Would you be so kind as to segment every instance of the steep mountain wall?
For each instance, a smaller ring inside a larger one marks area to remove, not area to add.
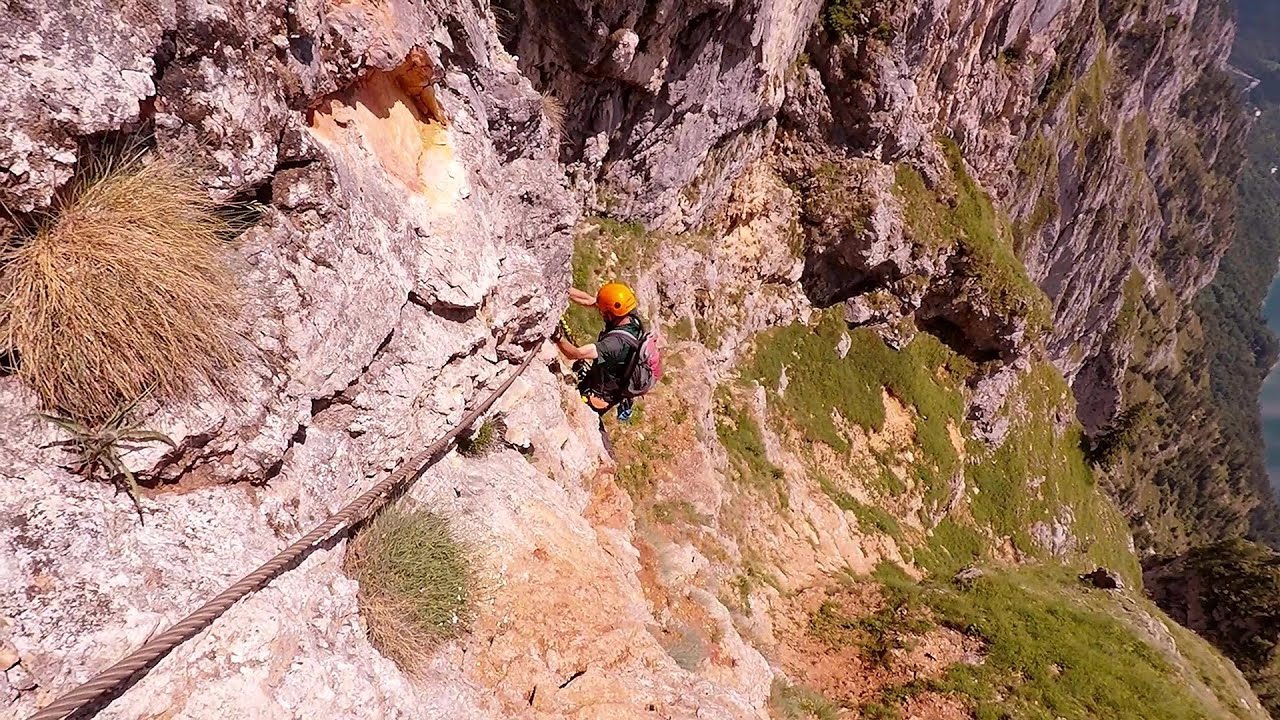
[[[1118,455],[1110,478],[1115,493],[1136,521],[1137,539],[1142,547],[1170,553],[1247,534],[1273,544],[1279,541],[1280,511],[1266,477],[1259,434],[1258,391],[1274,359],[1275,342],[1259,314],[1280,248],[1276,240],[1275,177],[1270,173],[1280,155],[1276,132],[1277,114],[1264,89],[1232,69],[1238,85],[1248,90],[1245,101],[1253,123],[1247,148],[1249,158],[1235,186],[1239,205],[1238,222],[1232,227],[1233,241],[1212,284],[1204,288],[1190,305],[1179,305],[1174,297],[1138,293],[1136,284],[1126,300],[1126,313],[1134,339],[1125,384],[1129,410],[1109,429],[1114,436],[1128,433],[1132,440]],[[1264,76],[1268,53],[1275,55],[1270,9],[1238,2],[1243,18],[1232,56],[1233,65]],[[1151,345],[1172,342],[1175,349],[1153,354]],[[1174,319],[1173,333],[1159,317]],[[1184,417],[1196,417],[1196,423],[1178,422]]]
[[[1117,410],[1131,339],[1119,325],[1126,281],[1139,272],[1144,295],[1170,293],[1184,305],[1212,275],[1229,239],[1231,180],[1240,162],[1244,120],[1222,66],[1232,39],[1223,3],[1187,2],[1166,8],[1144,3],[828,3],[819,30],[807,32],[818,8],[801,3],[793,21],[778,24],[774,5],[714,6],[690,13],[607,6],[579,8],[535,1],[514,8],[509,43],[522,69],[568,107],[565,156],[577,172],[596,181],[604,210],[674,228],[702,216],[705,198],[721,198],[780,102],[784,79],[796,86],[783,125],[789,133],[842,155],[937,168],[942,163],[933,138],[952,136],[973,172],[1013,223],[1018,253],[1053,305],[1054,331],[1045,339],[1051,356],[1074,384],[1086,427],[1099,430]],[[850,245],[847,255],[883,239],[826,228],[815,246]],[[631,48],[631,32],[642,47],[621,70],[607,48]],[[754,14],[757,35],[746,52],[743,18]],[[849,288],[815,292],[820,303],[844,300]],[[693,131],[709,115],[722,124]],[[680,189],[683,203],[669,202]]]
[[[904,318],[948,338],[950,345],[976,359],[1016,363],[1042,349],[1071,382],[1086,431],[1108,444],[1135,424],[1160,430],[1127,433],[1150,439],[1109,469],[1106,480],[1139,531],[1144,549],[1181,549],[1198,537],[1221,538],[1242,532],[1272,504],[1238,460],[1221,453],[1204,463],[1204,448],[1220,446],[1214,431],[1178,432],[1209,367],[1190,300],[1209,282],[1232,236],[1234,185],[1246,129],[1236,84],[1223,68],[1232,40],[1228,6],[1218,1],[1157,5],[1138,2],[910,4],[885,1],[800,6],[796,23],[778,25],[773,5],[708,6],[686,27],[669,15],[611,6],[569,12],[568,6],[533,2],[509,5],[506,38],[523,71],[568,108],[561,154],[597,209],[673,229],[695,222],[770,133],[784,179],[811,199],[799,221],[806,236],[806,292],[820,306],[848,300],[850,319],[899,336]],[[944,239],[948,229],[902,217],[899,169],[906,163],[945,194],[958,160],[991,197],[1010,252],[960,248]],[[999,405],[1013,374],[994,366],[978,377],[971,418],[1000,439]],[[742,17],[755,11],[762,20],[754,51],[728,54],[690,28],[740,44]],[[768,62],[773,48],[794,46],[805,36],[803,52],[784,67]],[[777,81],[787,85],[777,129],[754,113],[773,114]],[[640,49],[623,69],[607,48],[632,48],[631,31]],[[1047,310],[1022,279],[1027,277],[1048,296]],[[942,153],[937,137],[951,137],[956,150]],[[709,73],[712,62],[736,75]],[[595,46],[570,41],[593,34]],[[802,33],[816,10],[817,28]]]
[[[1243,122],[1217,68],[1231,33],[1217,3],[965,3],[676,2],[441,4],[361,2],[8,4],[0,47],[0,194],[17,244],[85,163],[140,133],[153,153],[187,161],[217,200],[261,212],[230,248],[246,303],[237,327],[251,350],[226,389],[146,401],[138,415],[178,443],[124,454],[145,485],[141,517],[106,483],[82,481],[32,392],[13,376],[0,378],[0,703],[20,717],[103,667],[260,562],[427,444],[554,327],[566,285],[624,276],[670,341],[671,374],[631,427],[612,426],[612,457],[548,347],[500,406],[500,449],[479,459],[452,453],[417,484],[409,499],[437,508],[463,529],[482,560],[480,600],[468,632],[407,673],[371,646],[339,539],[236,608],[108,706],[103,717],[785,717],[795,681],[852,710],[884,702],[964,718],[1007,700],[1039,709],[1039,684],[1022,692],[1005,641],[1030,642],[1040,677],[1105,661],[1088,649],[1125,637],[1145,692],[1199,716],[1264,717],[1236,670],[1145,603],[1126,525],[1098,487],[1081,451],[1081,428],[1099,430],[1117,409],[1132,348],[1150,368],[1175,370],[1170,313],[1134,331],[1123,310],[1133,296],[1180,306],[1213,274]],[[887,624],[879,654],[862,637],[901,584],[925,607],[910,625]],[[1071,633],[1027,638],[987,624],[1001,607],[1027,613],[1013,627],[1036,627],[1037,612],[1071,619]],[[1074,574],[1104,564],[1131,587],[1111,594],[1079,586]],[[1062,686],[1106,689],[1105,710],[1123,715],[1128,687],[1090,674]],[[970,563],[990,574],[951,585],[950,576]],[[1054,712],[1074,719],[1084,704],[1066,702]],[[636,221],[579,219],[584,210]],[[948,627],[978,628],[967,641]]]

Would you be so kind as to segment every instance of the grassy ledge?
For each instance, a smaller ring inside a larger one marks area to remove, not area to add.
[[[811,614],[806,632],[834,652],[856,651],[861,658],[889,671],[928,635],[944,628],[969,638],[978,649],[979,661],[959,661],[928,675],[898,673],[870,699],[816,696],[820,702],[858,706],[865,717],[900,718],[912,698],[926,693],[958,699],[979,720],[1091,720],[1098,717],[1131,720],[1196,720],[1219,716],[1211,698],[1189,688],[1180,668],[1130,624],[1128,606],[1114,594],[1085,589],[1068,569],[1051,566],[1030,566],[989,572],[962,584],[933,581],[917,583],[892,564],[882,564],[870,578],[842,578],[846,590],[871,582],[883,600],[879,608],[860,617],[846,617],[838,603],[825,602]],[[1203,640],[1186,643],[1178,640],[1179,649],[1211,653]],[[1219,684],[1225,694],[1230,680],[1212,672],[1200,675]],[[1141,602],[1140,607],[1160,623],[1158,611]],[[816,691],[803,691],[802,697],[814,698]]]
[[[1106,607],[1115,601],[1091,599],[1070,573],[1059,568],[1029,568],[983,576],[965,590],[952,587],[930,588],[922,597],[943,624],[983,639],[987,656],[984,664],[955,666],[942,683],[942,689],[973,699],[978,720],[1025,718],[1037,720],[1112,718],[1175,720],[1209,717],[1206,711],[1184,687],[1164,657],[1113,616],[1116,610]]]
[[[957,468],[958,454],[950,439],[949,427],[962,426],[963,400],[959,385],[972,368],[970,362],[953,353],[934,337],[921,332],[902,352],[889,348],[872,330],[860,329],[848,332],[837,312],[825,312],[815,327],[799,323],[760,334],[755,351],[741,369],[741,378],[765,387],[772,415],[793,424],[803,437],[823,443],[842,454],[851,444],[842,426],[849,423],[870,431],[882,430],[885,420],[883,393],[887,392],[915,410],[916,435],[924,457],[913,466],[918,479],[931,489],[941,489]],[[889,495],[903,490],[897,477],[885,476],[884,486]],[[850,344],[843,359],[836,350],[846,336]]]

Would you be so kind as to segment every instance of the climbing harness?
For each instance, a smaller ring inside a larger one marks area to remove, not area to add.
[[[402,465],[397,470],[268,561],[165,631],[149,640],[135,651],[85,683],[72,690],[31,716],[28,720],[58,720],[84,710],[123,683],[148,670],[171,651],[208,626],[239,600],[261,588],[280,573],[294,566],[315,548],[366,519],[419,477],[442,457],[453,441],[487,412],[527,368],[539,352],[539,342],[513,373],[479,405],[462,418],[460,422],[431,445]]]

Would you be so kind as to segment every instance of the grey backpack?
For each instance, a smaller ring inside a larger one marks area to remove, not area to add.
[[[619,328],[608,333],[618,335],[633,351],[619,381],[619,389],[624,398],[636,398],[644,395],[653,390],[662,377],[662,365],[657,336],[650,332],[644,332],[638,338],[626,330]]]

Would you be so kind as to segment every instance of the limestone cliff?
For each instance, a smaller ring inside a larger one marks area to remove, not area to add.
[[[449,427],[557,323],[567,283],[625,276],[666,339],[672,370],[631,427],[611,426],[612,457],[549,346],[499,405],[500,449],[479,459],[451,453],[420,480],[410,498],[445,512],[477,547],[484,587],[469,631],[408,673],[370,646],[340,541],[322,548],[177,650],[102,710],[101,717],[761,718],[836,711],[967,718],[1007,701],[1032,717],[1050,702],[1016,679],[996,618],[1024,628],[1056,616],[1088,642],[1047,635],[1038,642],[1092,654],[1105,638],[1128,638],[1116,655],[1034,653],[1036,677],[1132,660],[1135,692],[1187,709],[1191,717],[1266,717],[1237,670],[1146,603],[1127,525],[1096,484],[1081,452],[1081,430],[1100,430],[1122,404],[1123,373],[1136,341],[1123,309],[1135,293],[1181,306],[1215,271],[1244,124],[1219,69],[1231,32],[1218,3],[903,2],[449,2],[292,0],[285,2],[86,1],[0,8],[0,193],[7,244],[38,225],[82,165],[128,139],[195,167],[213,198],[257,215],[230,245],[246,306],[236,330],[250,348],[227,387],[145,402],[138,414],[177,444],[125,453],[144,486],[141,517],[107,484],[80,480],[29,387],[0,376],[0,708],[19,718],[90,676],[291,541]],[[1072,572],[1105,564],[1131,585],[1113,593],[1079,587]],[[1104,709],[1119,711],[1134,693],[1086,673],[1062,686],[1106,685]],[[1172,335],[1149,332],[1142,360],[1155,367],[1171,354]],[[1052,711],[1075,719],[1086,707],[1067,698]]]

